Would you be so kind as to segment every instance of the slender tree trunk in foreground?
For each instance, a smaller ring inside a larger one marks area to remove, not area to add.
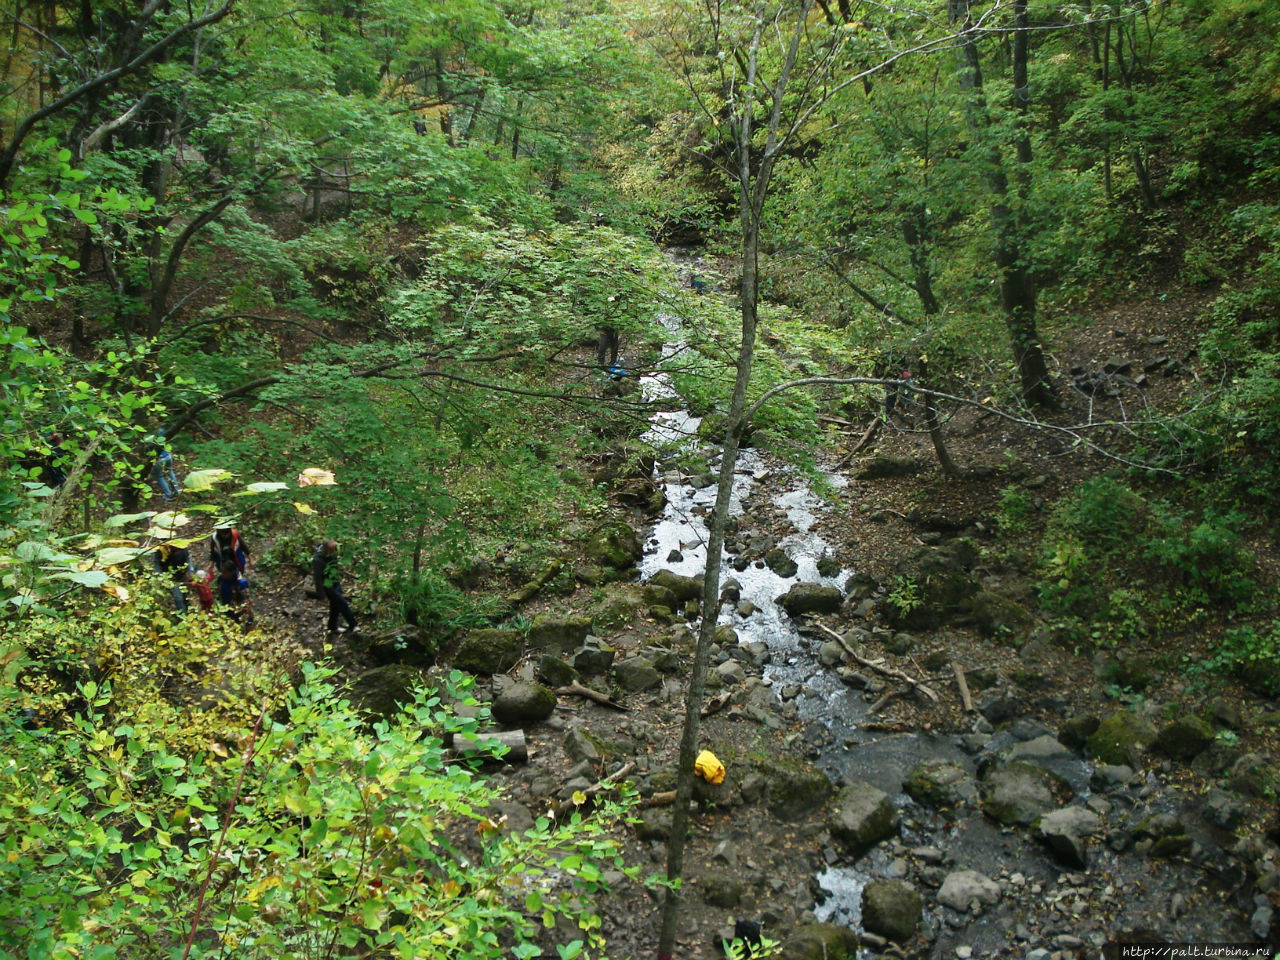
[[[665,893],[657,960],[670,960],[673,954],[681,894],[674,885],[682,878],[694,773],[706,676],[718,618],[721,557],[738,452],[747,420],[747,392],[751,377],[757,328],[758,260],[762,213],[778,151],[783,102],[812,0],[804,0],[777,79],[769,92],[771,99],[766,142],[753,171],[752,167],[753,99],[757,81],[757,58],[766,23],[761,6],[746,60],[745,99],[735,105],[738,111],[734,121],[734,174],[738,188],[743,261],[740,300],[742,334],[724,436],[715,505],[708,526],[707,556],[702,599],[702,617],[686,699],[686,711],[679,752],[676,795],[671,833],[668,842],[667,880],[672,884]]]

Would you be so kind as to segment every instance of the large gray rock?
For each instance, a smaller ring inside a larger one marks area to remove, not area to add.
[[[983,906],[991,906],[999,901],[1001,894],[1000,886],[994,881],[979,872],[971,870],[952,872],[944,879],[938,894],[938,902],[957,911],[966,912],[976,903]]]
[[[561,653],[576,650],[584,643],[591,627],[591,621],[585,617],[548,614],[540,614],[534,618],[528,632],[528,644],[532,649],[545,651],[551,653]]]
[[[840,589],[816,583],[804,582],[795,584],[782,596],[776,601],[784,608],[788,614],[794,617],[808,613],[828,613],[837,611],[842,601]]]
[[[638,839],[645,842],[666,842],[671,833],[673,815],[670,808],[649,808],[641,811],[639,821],[634,825]]]
[[[844,787],[836,796],[828,826],[834,839],[854,857],[861,856],[877,843],[896,833],[898,828],[898,815],[888,795],[870,784],[860,782]]]
[[[490,675],[502,673],[514,666],[520,657],[524,638],[519,631],[503,629],[486,628],[469,631],[463,639],[454,658],[453,666],[473,674]]]
[[[1099,761],[1106,764],[1138,766],[1142,754],[1155,738],[1156,733],[1151,724],[1127,710],[1120,710],[1109,715],[1102,720],[1097,730],[1086,741],[1086,750]]]
[[[1046,845],[1059,862],[1071,869],[1084,869],[1087,865],[1087,849],[1086,838],[1102,829],[1102,821],[1096,814],[1082,807],[1073,806],[1043,815],[1036,822],[1034,832],[1035,837]]]
[[[1044,768],[1025,762],[1017,762],[1000,767],[989,774],[982,784],[982,811],[992,819],[1001,824],[1029,826],[1040,816],[1058,807],[1070,794],[1070,786],[1059,777]]]
[[[596,764],[602,757],[601,744],[593,734],[579,724],[573,724],[567,729],[564,740],[564,749],[567,756],[576,763],[587,761]]]
[[[614,665],[613,674],[620,687],[629,692],[643,692],[661,686],[662,680],[661,675],[652,662],[645,657],[633,656]]]
[[[852,929],[834,924],[810,924],[795,928],[780,948],[780,960],[854,960],[859,954],[859,939]]]
[[[612,647],[602,642],[593,642],[585,645],[570,657],[570,664],[573,669],[584,676],[598,676],[606,674],[612,668],[615,657],[615,652]]]
[[[760,771],[768,778],[767,804],[772,816],[784,821],[793,821],[801,819],[822,808],[832,793],[834,788],[828,776],[819,768],[811,764],[795,761],[779,761]]]
[[[1043,768],[1065,779],[1077,765],[1074,755],[1060,742],[1051,735],[1046,734],[1027,741],[1015,743],[999,754],[1001,762],[1026,762]]]
[[[921,896],[911,885],[898,880],[873,880],[864,888],[861,900],[863,927],[869,932],[881,935],[899,943],[907,941],[914,936],[919,926],[922,909]]]
[[[499,723],[509,726],[527,727],[542,722],[553,714],[556,704],[556,694],[548,687],[536,682],[515,682],[496,685],[490,712]]]
[[[650,579],[649,584],[668,590],[678,601],[700,600],[702,596],[704,581],[701,577],[694,578],[677,574],[669,570],[659,570]]]

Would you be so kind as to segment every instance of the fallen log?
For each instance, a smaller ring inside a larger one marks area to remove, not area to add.
[[[582,697],[611,708],[623,712],[627,712],[628,708],[611,699],[608,695],[589,688],[576,682],[557,688],[555,692],[559,695],[574,696]]]
[[[837,468],[842,467],[869,444],[875,436],[884,421],[878,416],[873,418],[860,439],[841,459],[837,464]]]
[[[957,685],[963,708],[966,713],[973,712],[974,709],[969,688],[966,680],[964,671],[958,662],[953,660],[951,664],[954,672]]]
[[[884,665],[880,662],[867,659],[860,654],[839,634],[819,622],[818,628],[836,640],[850,657],[863,666],[907,683],[914,689],[922,693],[935,703],[940,701],[939,695],[922,681],[912,677],[904,672]]]
[[[642,801],[641,806],[645,807],[666,806],[674,803],[677,795],[675,790],[667,791],[657,792]]]
[[[901,688],[893,688],[880,697],[876,702],[871,705],[868,711],[869,714],[878,714],[882,712],[885,706],[903,692]]]

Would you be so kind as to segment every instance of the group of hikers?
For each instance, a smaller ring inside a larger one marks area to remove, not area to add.
[[[157,571],[170,577],[175,610],[181,615],[188,611],[187,588],[193,589],[202,611],[209,612],[216,608],[229,618],[247,627],[254,625],[255,620],[248,576],[251,550],[240,532],[232,526],[224,525],[215,529],[208,539],[208,566],[198,571],[188,548],[162,543],[154,554],[154,564]],[[326,539],[316,546],[312,556],[311,571],[317,596],[329,602],[327,630],[330,634],[342,632],[338,625],[339,618],[345,621],[347,633],[355,634],[357,622],[340,582],[339,547],[334,539]]]

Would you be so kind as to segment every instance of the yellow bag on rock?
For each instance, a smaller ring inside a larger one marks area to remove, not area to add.
[[[697,757],[695,764],[695,773],[710,784],[717,785],[725,781],[726,769],[719,759],[710,750],[702,750]]]

